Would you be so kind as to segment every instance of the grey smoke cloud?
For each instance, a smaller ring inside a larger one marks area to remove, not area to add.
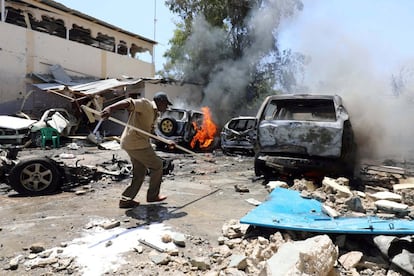
[[[291,20],[283,23],[285,46],[307,55],[311,60],[306,69],[303,86],[307,87],[307,92],[322,93],[335,93],[342,96],[351,115],[351,120],[355,130],[361,155],[368,158],[378,158],[391,157],[400,158],[404,160],[412,157],[414,145],[411,140],[414,134],[414,127],[411,121],[414,115],[413,86],[413,80],[412,73],[403,72],[400,95],[396,97],[391,84],[392,76],[400,73],[402,67],[412,67],[414,52],[407,51],[407,47],[414,46],[412,38],[406,35],[403,30],[408,30],[413,20],[406,11],[412,6],[411,2],[401,1],[397,3],[393,1],[381,1],[378,6],[376,1],[354,1],[349,1],[316,1],[304,1],[304,10]],[[353,15],[354,10],[358,10],[357,14]]]
[[[236,107],[236,103],[245,101],[246,91],[246,87],[250,80],[250,74],[251,66],[264,58],[265,54],[274,46],[275,41],[273,37],[282,17],[287,14],[291,14],[296,6],[297,0],[273,0],[268,2],[266,8],[261,7],[251,13],[249,20],[249,24],[254,31],[254,37],[253,42],[249,48],[245,49],[241,58],[236,60],[220,60],[220,55],[225,47],[221,47],[226,39],[228,39],[227,34],[221,30],[211,26],[201,17],[197,18],[193,26],[193,32],[186,46],[186,51],[191,51],[195,49],[202,50],[203,58],[210,60],[215,64],[213,72],[210,72],[210,80],[204,91],[204,98],[202,105],[210,107],[215,120],[220,125],[222,125],[233,116],[244,115],[255,115],[256,109],[252,109],[246,103],[245,108]],[[193,73],[202,72],[206,68],[199,68]]]

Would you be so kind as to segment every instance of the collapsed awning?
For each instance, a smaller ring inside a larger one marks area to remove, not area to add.
[[[61,91],[65,89],[65,88],[70,91],[76,93],[83,95],[94,95],[109,90],[116,89],[123,86],[134,85],[142,81],[142,79],[125,80],[111,79],[106,79],[104,80],[94,81],[76,85],[72,86],[69,86],[57,83],[46,83],[34,84],[32,85],[44,91],[54,90],[55,91]]]
[[[94,95],[107,90],[116,89],[120,87],[125,86],[134,85],[142,81],[142,79],[121,80],[115,79],[106,79],[104,80],[96,81],[78,85],[73,86],[69,86],[68,89],[71,91],[80,93],[86,95]]]

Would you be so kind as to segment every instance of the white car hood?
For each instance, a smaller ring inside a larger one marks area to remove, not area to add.
[[[28,128],[37,121],[35,120],[28,119],[11,116],[4,115],[0,115],[0,127],[3,128],[7,128],[17,130],[21,129]]]

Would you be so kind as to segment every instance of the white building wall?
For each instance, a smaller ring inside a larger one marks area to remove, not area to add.
[[[24,28],[17,28],[14,26],[0,22],[0,34],[2,38],[0,41],[0,102],[8,101],[21,97],[26,91],[25,77],[26,75],[26,45],[25,40],[26,33]]]
[[[154,64],[142,61],[126,56],[121,55],[71,41],[44,33],[34,31],[11,24],[0,22],[0,34],[2,38],[0,41],[0,104],[1,102],[0,114],[9,113],[20,106],[19,101],[25,96],[29,89],[26,83],[31,83],[32,79],[26,77],[33,73],[50,74],[49,66],[56,64],[61,65],[70,76],[91,76],[99,78],[117,78],[123,75],[140,78],[153,78],[155,70]]]

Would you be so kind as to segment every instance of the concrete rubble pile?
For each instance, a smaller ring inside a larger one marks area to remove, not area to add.
[[[148,260],[140,262],[128,267],[145,271],[143,275],[151,275],[156,272],[166,275],[273,275],[407,275],[381,256],[366,256],[366,252],[356,250],[357,247],[366,248],[369,244],[361,245],[343,235],[338,236],[335,240],[327,235],[323,234],[312,235],[308,233],[298,233],[277,231],[267,236],[256,236],[252,238],[243,238],[246,234],[246,225],[241,225],[236,220],[232,220],[223,225],[223,236],[219,238],[218,245],[211,247],[208,252],[197,250],[184,250],[191,245],[196,248],[207,242],[199,238],[188,236],[179,233],[171,237],[165,236],[159,237],[166,243],[173,243],[177,245],[176,249],[165,251],[159,249],[148,243],[142,243],[134,247],[135,254],[148,255]],[[46,268],[50,271],[71,274],[81,269],[76,263],[76,258],[64,256],[66,244],[62,244],[60,248],[46,249],[40,244],[32,244],[30,248],[30,252],[27,256],[19,255],[11,260],[8,269],[16,270],[20,264],[28,271],[40,268]],[[376,239],[384,239],[389,243],[397,237],[376,236]],[[106,250],[110,250],[115,240],[106,242]],[[113,228],[120,224],[112,224]]]

